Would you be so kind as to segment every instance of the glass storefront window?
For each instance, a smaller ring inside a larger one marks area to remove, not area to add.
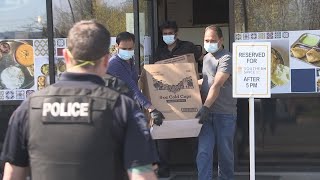
[[[18,104],[36,90],[37,86],[37,79],[36,75],[42,70],[36,64],[36,59],[43,56],[41,53],[48,54],[47,43],[47,28],[46,0],[2,0],[0,8],[0,60],[0,153],[8,122],[12,112],[16,109]]]
[[[140,42],[140,65],[149,64],[151,60],[152,54],[152,30],[153,32],[152,25],[152,20],[153,16],[152,11],[153,4],[152,1],[141,0],[143,1],[139,1],[139,26],[140,32],[139,30]]]
[[[253,32],[276,31],[285,31],[302,30],[306,30],[319,29],[320,25],[319,16],[319,1],[315,0],[293,0],[271,1],[267,4],[264,3],[264,1],[240,0],[234,0],[235,25],[235,29],[236,33],[243,32]]]
[[[0,28],[0,101],[24,100],[29,95],[36,90],[37,83],[37,79],[36,75],[40,70],[35,63],[37,58],[43,54],[48,54],[47,45],[47,39],[42,39],[47,37],[46,21],[46,2],[42,0],[3,0],[1,4],[0,11],[2,15],[0,18],[1,27]]]
[[[56,75],[59,76],[59,74],[65,70],[65,65],[64,60],[62,56],[62,50],[67,47],[66,37],[69,30],[75,22],[82,20],[87,20],[94,19],[107,27],[111,34],[111,43],[110,50],[111,54],[115,54],[116,52],[115,46],[116,42],[116,38],[117,34],[124,31],[128,31],[133,33],[133,2],[124,0],[115,1],[109,0],[94,0],[90,1],[86,0],[71,0],[65,1],[59,0],[61,1],[53,1],[53,16],[54,32],[55,40],[54,38],[55,45],[54,50],[55,48]],[[44,63],[48,63],[48,59],[47,61]]]
[[[271,42],[273,58],[272,59],[274,67],[272,71],[272,90],[273,98],[267,99],[256,100],[257,105],[256,114],[256,158],[257,164],[266,165],[271,165],[283,163],[286,165],[319,165],[320,155],[320,144],[316,137],[320,134],[319,112],[316,108],[320,105],[320,101],[318,88],[320,80],[318,72],[320,66],[317,62],[318,60],[310,62],[310,58],[313,58],[313,49],[318,56],[319,50],[318,42],[320,36],[318,15],[319,3],[315,1],[304,0],[298,1],[294,0],[274,1],[266,4],[261,1],[241,0],[234,0],[234,13],[235,41],[264,41]],[[243,102],[239,107],[239,124],[242,129],[243,136],[241,137],[248,137],[248,115],[247,102]],[[245,154],[244,159],[248,160],[248,138],[243,138],[244,148],[239,149],[240,153]],[[298,46],[300,48],[305,47],[306,53],[301,56],[295,55],[295,50]],[[286,74],[286,83],[281,83],[277,84],[275,80],[282,78]],[[278,71],[280,66],[283,67],[283,72]],[[312,42],[313,39],[318,43]]]
[[[0,31],[0,39],[37,39],[47,37],[46,28],[46,1],[40,0],[1,0],[0,13],[1,13],[0,20],[1,24]]]

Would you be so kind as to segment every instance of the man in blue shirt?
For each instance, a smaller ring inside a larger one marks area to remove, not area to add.
[[[162,123],[164,118],[163,114],[154,107],[150,101],[143,95],[138,87],[138,73],[135,68],[133,59],[134,55],[135,36],[128,32],[122,32],[117,35],[116,39],[117,47],[117,54],[110,59],[109,62],[107,73],[116,77],[120,79],[126,83],[131,91],[132,96],[142,107],[150,112],[153,123],[160,126]]]

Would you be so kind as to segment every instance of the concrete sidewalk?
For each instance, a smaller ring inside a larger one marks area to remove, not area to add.
[[[293,172],[265,172],[263,173],[256,173],[256,180],[320,180],[320,173],[316,172],[303,172],[299,173]],[[197,177],[196,172],[172,172],[172,174],[170,178],[161,178],[158,180],[197,180]],[[250,178],[249,173],[243,172],[239,173],[236,173],[236,175],[235,180],[249,180]]]

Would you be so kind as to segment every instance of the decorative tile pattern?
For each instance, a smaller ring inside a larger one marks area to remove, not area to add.
[[[26,93],[26,97],[29,97],[32,93],[36,92],[33,90],[27,90]]]
[[[259,33],[258,34],[258,39],[265,39],[265,33],[263,32]]]
[[[5,99],[10,100],[14,100],[15,98],[15,94],[14,90],[7,90],[9,91],[5,91]]]
[[[249,33],[244,33],[243,36],[243,40],[249,40],[250,36],[249,37]]]
[[[235,36],[235,40],[242,40],[242,34],[240,33],[236,33]]]
[[[23,90],[16,90],[16,99],[19,100],[24,100],[25,98],[25,91]]]
[[[274,32],[274,38],[276,39],[280,39],[281,37],[281,32],[277,31],[279,32]]]
[[[4,95],[4,91],[0,91],[0,100],[4,100],[5,99]]]
[[[34,46],[35,56],[48,56],[48,40],[44,39],[38,39],[40,40],[35,40],[34,42]]]
[[[289,32],[283,32],[282,35],[283,38],[289,38]]]
[[[67,47],[65,46],[66,44],[65,39],[56,39],[57,43],[57,47]]]
[[[267,39],[273,39],[273,32],[267,32]]]
[[[257,39],[257,33],[251,33],[250,38],[253,39]]]

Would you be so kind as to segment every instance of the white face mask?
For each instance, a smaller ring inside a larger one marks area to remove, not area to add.
[[[134,50],[127,50],[119,49],[118,54],[118,55],[121,59],[126,61],[131,59],[134,55]]]
[[[212,53],[214,53],[218,51],[219,50],[218,43],[206,43],[205,41],[204,46],[204,48],[207,52]]]
[[[168,45],[170,45],[174,43],[175,41],[175,35],[163,35],[163,41]]]

